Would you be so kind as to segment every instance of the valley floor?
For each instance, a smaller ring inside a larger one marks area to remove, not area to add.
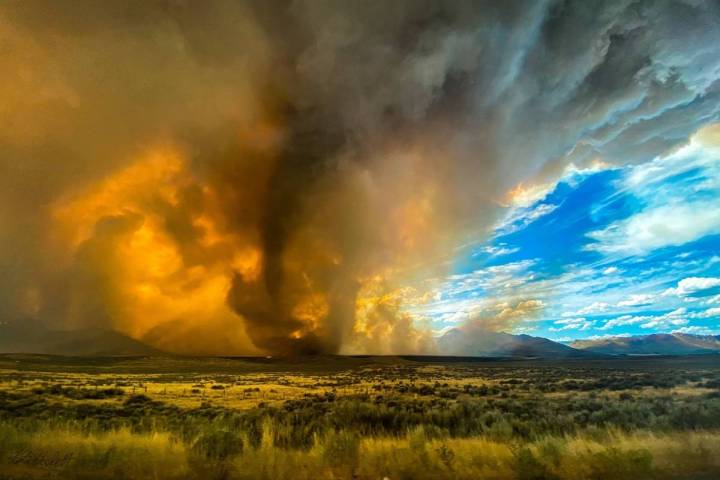
[[[493,361],[389,357],[337,357],[306,359],[176,358],[74,358],[0,355],[0,479],[185,479],[293,479],[442,479],[449,478],[486,479],[703,479],[720,478],[720,356],[621,359]]]

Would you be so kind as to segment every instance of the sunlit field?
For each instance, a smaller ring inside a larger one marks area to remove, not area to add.
[[[612,479],[673,478],[711,479],[720,477],[720,358],[715,356],[587,361],[502,361],[449,362],[411,357],[320,357],[309,360],[241,359],[103,358],[93,359],[7,355],[0,360],[0,479],[84,478],[223,479],[285,478],[432,479],[454,478],[533,479]]]

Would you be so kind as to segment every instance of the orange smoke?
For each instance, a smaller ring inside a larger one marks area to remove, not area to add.
[[[429,326],[418,323],[409,313],[403,311],[403,305],[417,300],[418,292],[412,287],[392,288],[388,282],[388,278],[393,272],[386,272],[386,275],[377,275],[361,280],[362,285],[356,303],[356,314],[352,334],[342,350],[346,353],[394,354],[429,353],[434,352],[434,343]]]
[[[263,214],[255,203],[264,203],[274,160],[273,155],[283,135],[261,121],[255,138],[252,127],[240,129],[239,138],[244,142],[237,157],[201,177],[193,169],[189,153],[176,145],[160,144],[139,154],[122,169],[86,187],[65,195],[51,205],[53,242],[72,279],[63,324],[77,327],[103,324],[164,350],[183,353],[223,353],[343,351],[349,353],[408,353],[433,350],[430,330],[405,311],[403,306],[417,302],[422,294],[402,284],[408,279],[402,267],[416,263],[437,239],[436,188],[428,179],[421,186],[398,192],[394,198],[375,197],[376,193],[341,184],[325,198],[308,195],[302,226],[288,234],[279,258],[280,278],[272,278],[259,229]],[[363,197],[367,206],[366,218],[343,219],[346,209]],[[249,178],[243,178],[242,158],[248,158]]]
[[[192,248],[203,249],[202,262],[188,260],[189,255],[167,229],[169,213],[182,206],[180,198],[184,189],[196,186],[180,151],[167,146],[160,146],[142,155],[129,166],[82,192],[59,201],[52,208],[56,229],[56,241],[67,256],[66,261],[87,262],[93,265],[81,265],[82,270],[93,268],[92,273],[100,283],[97,295],[102,295],[110,327],[139,339],[150,339],[154,346],[171,351],[218,352],[218,345],[206,345],[203,338],[196,344],[188,340],[188,332],[226,327],[219,345],[232,352],[253,350],[236,316],[226,304],[226,298],[233,275],[238,272],[250,278],[259,276],[262,255],[259,249],[222,230],[210,211],[200,208],[190,221],[198,238]],[[108,244],[101,244],[100,226],[104,220],[120,218],[132,220],[128,227]],[[70,324],[81,325],[98,321],[82,317],[82,305],[71,305],[68,312]],[[90,292],[83,288],[75,292],[76,304],[85,303]],[[210,189],[206,186],[199,189],[204,197],[212,196]],[[97,247],[100,251],[88,258],[87,252]]]
[[[147,211],[153,202],[175,203],[179,186],[190,180],[183,177],[184,167],[180,152],[168,146],[162,146],[148,152],[125,168],[95,185],[75,195],[70,195],[56,202],[52,207],[52,214],[56,221],[60,240],[69,243],[74,249],[92,235],[92,230],[99,219],[105,216],[122,214],[129,211],[138,212]]]

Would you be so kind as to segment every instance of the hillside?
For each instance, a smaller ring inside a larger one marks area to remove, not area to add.
[[[558,357],[581,356],[585,353],[574,348],[540,337],[535,337],[523,334],[516,335],[500,332],[494,332],[472,327],[463,329],[457,328],[450,330],[438,339],[438,353],[449,355],[504,357]]]
[[[570,344],[574,348],[589,352],[607,354],[617,354],[638,355],[645,354],[674,355],[697,354],[720,352],[720,336],[708,336],[677,333],[670,334],[654,334],[641,336],[623,337],[612,337],[600,339],[578,340]]]
[[[94,328],[75,330],[56,330],[50,329],[37,322],[30,320],[10,322],[0,324],[0,353],[28,353],[79,356],[114,356],[137,355],[156,355],[162,353],[150,346],[113,330]]]

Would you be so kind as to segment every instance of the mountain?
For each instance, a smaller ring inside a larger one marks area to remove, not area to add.
[[[465,327],[449,330],[437,340],[438,350],[442,355],[505,357],[565,357],[584,356],[587,352],[580,351],[568,346],[540,337],[535,337],[523,334],[519,335],[490,331],[479,328]]]
[[[637,355],[645,354],[677,355],[711,353],[720,353],[720,335],[716,336],[709,335],[705,336],[679,333],[670,334],[653,334],[641,336],[623,337],[611,337],[599,339],[578,340],[570,344],[574,348],[593,353]]]
[[[157,355],[163,353],[156,349],[139,341],[112,330],[93,328],[77,330],[52,330],[33,320],[11,322],[0,322],[0,353],[28,353],[75,356],[134,356]]]

